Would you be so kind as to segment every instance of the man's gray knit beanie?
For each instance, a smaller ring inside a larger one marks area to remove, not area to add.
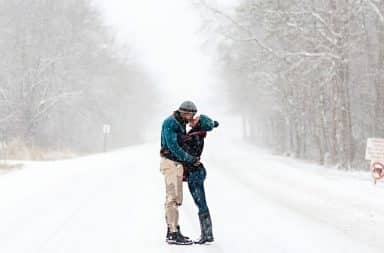
[[[191,101],[184,101],[180,106],[178,110],[180,112],[191,113],[195,113],[197,112],[197,108],[193,102]]]

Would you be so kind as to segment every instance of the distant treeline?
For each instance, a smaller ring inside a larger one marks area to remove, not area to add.
[[[102,128],[104,123],[112,125],[111,146],[116,147],[140,141],[143,124],[147,117],[146,113],[152,110],[148,101],[154,99],[152,83],[145,71],[134,58],[129,59],[132,54],[126,47],[119,48],[108,28],[104,25],[97,10],[86,0],[0,0],[0,141],[10,141],[17,139],[29,147],[37,147],[56,150],[69,149],[78,152],[93,152],[102,150],[103,142]]]
[[[221,65],[236,112],[242,113],[244,121],[244,135],[248,140],[274,148],[277,152],[289,154],[305,159],[318,160],[321,164],[336,165],[342,168],[368,168],[364,158],[366,139],[370,137],[384,138],[384,0],[270,0],[266,1],[244,0],[234,13],[228,13],[209,5],[204,5],[210,13],[207,23],[219,31],[222,36],[219,42],[218,52],[221,57]]]

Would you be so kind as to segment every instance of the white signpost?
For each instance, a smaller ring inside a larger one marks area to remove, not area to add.
[[[105,124],[103,125],[104,141],[104,152],[106,152],[107,148],[107,138],[111,131],[111,125],[107,124]]]
[[[380,138],[368,138],[367,143],[366,152],[365,156],[366,160],[370,160],[371,162],[370,168],[375,185],[378,179],[379,180],[384,178],[384,139]]]
[[[103,127],[103,133],[106,134],[110,134],[111,128],[111,126],[107,124],[104,124]]]
[[[3,163],[6,164],[7,162],[7,152],[8,146],[6,141],[0,141],[0,148],[1,158],[0,158]]]

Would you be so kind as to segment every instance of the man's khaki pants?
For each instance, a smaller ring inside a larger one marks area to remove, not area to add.
[[[179,216],[178,211],[178,206],[182,205],[183,193],[183,188],[182,190],[183,182],[182,180],[183,176],[183,168],[182,164],[168,159],[161,156],[160,166],[160,170],[165,177],[166,192],[165,211],[165,216],[167,224],[171,232],[177,232],[178,220]]]

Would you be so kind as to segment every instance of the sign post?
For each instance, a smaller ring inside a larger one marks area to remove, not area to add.
[[[0,156],[1,161],[5,164],[7,164],[8,155],[8,151],[7,136],[5,128],[0,131],[0,152],[1,156]]]
[[[109,124],[105,124],[103,125],[104,141],[104,146],[103,144],[104,148],[103,149],[105,153],[107,150],[107,138],[111,131],[111,126]]]
[[[384,178],[384,139],[380,138],[368,138],[367,143],[365,158],[371,161],[370,168],[371,173],[375,184],[379,180]]]

